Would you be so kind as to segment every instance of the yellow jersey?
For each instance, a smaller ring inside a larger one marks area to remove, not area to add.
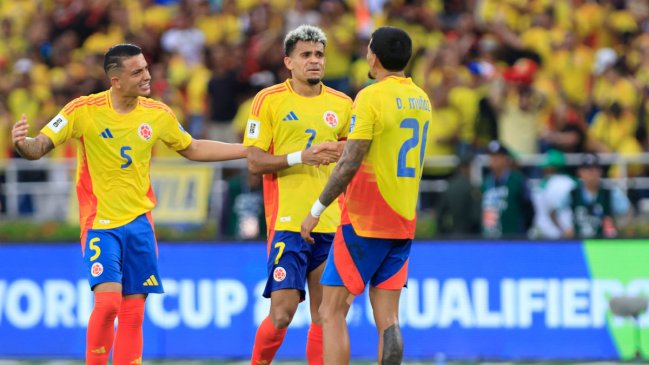
[[[413,83],[410,78],[391,76],[362,90],[355,99],[350,129],[349,139],[372,140],[369,149],[358,171],[350,183],[345,195],[341,223],[346,224],[351,223],[358,235],[365,237],[401,239],[414,238],[416,219],[416,208],[423,163],[427,142],[430,138],[432,111],[430,100],[425,92]]]
[[[351,112],[352,100],[347,95],[322,85],[322,92],[316,97],[303,97],[292,90],[290,79],[282,83],[262,90],[254,97],[244,136],[244,146],[253,146],[274,155],[282,155],[306,149],[315,144],[343,140],[347,137]],[[317,167],[301,164],[297,164],[281,171],[264,175],[263,182],[265,213],[268,229],[274,231],[290,231],[299,232],[302,219],[310,212],[310,203],[316,200],[326,184],[335,164]],[[333,202],[324,212],[313,232],[326,233],[335,232],[340,220],[340,208],[338,202]]]
[[[177,151],[185,149],[190,145],[192,138],[182,127],[169,107],[163,103],[149,98],[140,97],[134,110],[126,114],[120,114],[113,109],[109,91],[77,98],[66,105],[40,132],[51,139],[56,147],[71,139],[78,139],[76,188],[79,202],[80,220],[82,236],[89,229],[108,229],[123,226],[139,216],[152,210],[156,202],[149,178],[151,151],[156,141],[161,140],[170,148]]]

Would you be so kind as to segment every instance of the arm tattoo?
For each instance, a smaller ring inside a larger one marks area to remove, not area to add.
[[[353,177],[361,165],[362,161],[370,146],[371,140],[347,140],[343,153],[332,173],[325,187],[320,196],[319,200],[323,205],[328,206],[332,202],[342,193]]]
[[[23,143],[21,147],[16,146],[16,151],[23,157],[29,160],[36,160],[40,158],[49,152],[55,147],[51,139],[43,135],[40,135],[34,138],[26,138]]]
[[[403,341],[399,326],[396,323],[384,330],[383,335],[383,344],[381,364],[384,365],[398,365],[402,363],[403,355]]]

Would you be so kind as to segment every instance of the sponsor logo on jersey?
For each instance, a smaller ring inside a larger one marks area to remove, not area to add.
[[[279,282],[283,281],[286,277],[287,274],[285,269],[282,267],[278,267],[274,269],[273,275],[273,279],[278,282]]]
[[[48,124],[48,126],[53,132],[58,133],[68,122],[68,121],[63,115],[59,114],[58,113]]]
[[[284,121],[295,121],[299,120],[299,119],[296,114],[292,111],[291,111],[281,120]]]
[[[337,126],[338,124],[338,117],[336,113],[332,111],[326,111],[323,116],[323,118],[326,124],[333,128]]]
[[[113,138],[113,136],[109,129],[107,128],[100,134],[102,138]]]
[[[91,274],[93,277],[97,277],[101,275],[102,274],[104,269],[102,264],[98,262],[95,262],[91,267]]]
[[[140,137],[146,141],[150,140],[152,136],[152,128],[149,124],[145,123],[142,123],[138,128],[138,133]]]
[[[356,120],[356,116],[355,114],[351,116],[349,131],[349,133],[353,132],[355,126]]]

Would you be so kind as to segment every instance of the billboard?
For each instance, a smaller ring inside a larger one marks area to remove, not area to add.
[[[612,316],[608,309],[608,299],[616,294],[649,295],[649,241],[630,241],[542,242],[417,242],[413,245],[409,273],[408,288],[403,291],[400,309],[406,359],[429,359],[440,353],[451,359],[539,360],[624,359],[634,356],[634,325],[631,320]],[[265,243],[228,243],[166,243],[160,245],[160,263],[165,295],[149,295],[146,308],[144,358],[249,358],[257,326],[268,313],[269,301],[261,296],[265,279]],[[78,244],[51,245],[21,244],[0,246],[0,358],[83,358],[86,323],[92,307],[92,295],[88,287]],[[377,335],[366,293],[356,299],[348,316],[353,358],[376,358]],[[308,305],[302,303],[276,357],[283,359],[304,359],[306,337],[309,325]],[[649,316],[645,314],[638,319],[645,349],[649,340]]]

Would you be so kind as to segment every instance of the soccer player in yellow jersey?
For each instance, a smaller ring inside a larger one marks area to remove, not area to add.
[[[379,336],[378,363],[384,365],[401,364],[403,356],[403,345],[398,319],[398,308],[401,289],[406,283],[411,242],[415,232],[417,198],[431,119],[431,104],[425,92],[403,74],[412,52],[412,43],[408,34],[401,29],[393,27],[380,27],[372,34],[367,54],[371,77],[378,81],[360,91],[354,102],[349,136],[342,155],[321,194],[302,223],[301,229],[302,237],[310,243],[314,243],[312,232],[322,218],[324,208],[339,197],[347,186],[342,208],[341,225],[337,230],[322,277],[323,297],[319,312],[323,322],[324,348],[324,363],[335,365],[348,364],[350,359],[350,343],[345,319],[353,296],[362,294],[368,281],[371,285],[369,293],[375,321]]]
[[[290,32],[284,40],[285,66],[291,71],[291,78],[280,84],[264,89],[255,96],[244,136],[244,145],[249,146],[248,164],[251,173],[263,175],[264,204],[268,230],[268,279],[263,295],[271,300],[269,315],[260,324],[256,336],[251,361],[252,365],[269,364],[280,346],[298,305],[305,297],[305,282],[308,283],[312,324],[308,332],[306,353],[308,364],[322,364],[322,337],[321,320],[317,310],[321,300],[322,289],[319,281],[333,236],[340,219],[340,206],[335,202],[325,209],[320,224],[316,227],[314,236],[319,245],[309,245],[300,237],[300,219],[309,212],[310,202],[316,199],[319,191],[323,188],[333,168],[332,163],[339,159],[348,132],[352,101],[348,96],[325,86],[321,82],[325,66],[325,34],[317,27],[303,25]]]
[[[101,93],[80,97],[67,104],[41,131],[35,138],[27,138],[28,124],[25,114],[14,126],[12,132],[13,145],[19,154],[28,160],[37,160],[69,139],[78,139],[77,193],[79,202],[82,249],[87,266],[89,282],[94,294],[94,305],[88,324],[86,354],[86,365],[106,365],[114,342],[113,361],[115,365],[140,364],[142,353],[142,324],[144,316],[144,304],[148,293],[162,293],[163,289],[157,266],[157,249],[151,213],[156,201],[149,178],[151,151],[156,141],[160,140],[186,158],[195,161],[217,161],[244,158],[247,150],[243,145],[204,140],[194,140],[181,126],[170,108],[164,103],[145,97],[150,94],[151,78],[147,63],[139,47],[131,44],[119,44],[109,49],[105,55],[104,68],[112,87]],[[113,330],[116,316],[119,320],[117,331]]]

